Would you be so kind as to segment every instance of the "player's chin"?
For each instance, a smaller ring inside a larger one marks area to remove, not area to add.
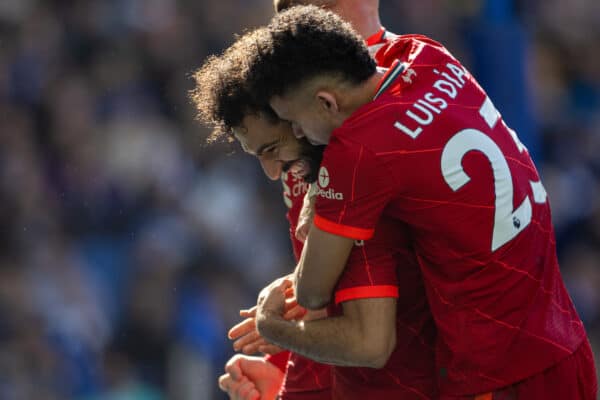
[[[298,159],[287,162],[284,168],[285,171],[288,171],[297,176],[305,180],[309,176],[311,175],[311,169],[312,169],[310,164],[307,160],[303,159]]]

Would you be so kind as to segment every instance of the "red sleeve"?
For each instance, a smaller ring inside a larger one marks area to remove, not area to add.
[[[395,250],[408,245],[395,227],[396,223],[389,221],[383,221],[378,224],[376,234],[372,239],[365,241],[357,241],[351,252],[345,269],[335,289],[335,303],[338,304],[347,301],[365,298],[398,297],[398,273],[397,254]]]
[[[269,354],[265,356],[265,360],[269,361],[271,363],[279,369],[285,374],[286,373],[288,361],[290,356],[290,352],[286,350],[273,355],[269,355]]]
[[[386,168],[375,155],[362,145],[349,141],[341,140],[333,137],[325,152],[319,173],[318,182],[318,191],[316,203],[316,214],[313,223],[322,230],[337,235],[360,240],[367,240],[373,236],[376,224],[379,219],[384,208],[391,198],[393,186],[390,181],[391,177]]]

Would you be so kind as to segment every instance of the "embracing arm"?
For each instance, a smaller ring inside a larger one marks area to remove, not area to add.
[[[355,240],[325,232],[313,224],[310,229],[298,264],[295,271],[295,292],[299,304],[308,309],[321,309],[331,301],[333,290],[344,269]]]
[[[395,346],[396,334],[396,298],[371,298],[348,301],[343,303],[343,315],[310,321],[285,321],[276,307],[259,306],[256,323],[260,333],[271,342],[319,362],[343,366],[355,366],[380,368],[384,366]],[[266,305],[273,293],[282,290],[281,286],[271,288],[271,294],[267,294]]]

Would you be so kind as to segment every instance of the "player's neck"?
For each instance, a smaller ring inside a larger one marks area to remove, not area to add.
[[[382,28],[378,7],[378,2],[360,0],[352,2],[345,7],[344,10],[339,10],[339,13],[345,20],[350,21],[355,30],[365,39],[377,33]]]
[[[359,23],[355,28],[358,32],[365,40],[380,31],[382,27],[379,17],[378,12],[374,15],[370,16],[370,18],[366,18]]]
[[[343,112],[344,120],[346,119],[362,106],[371,102],[375,96],[381,80],[384,76],[385,72],[378,69],[371,77],[364,82],[347,90],[342,97],[344,99]]]

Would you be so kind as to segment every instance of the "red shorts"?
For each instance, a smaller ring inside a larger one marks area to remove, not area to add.
[[[463,397],[441,397],[442,400],[597,400],[597,379],[592,350],[587,338],[573,354],[565,358],[555,365],[539,373],[508,387],[496,391],[475,396]]]

